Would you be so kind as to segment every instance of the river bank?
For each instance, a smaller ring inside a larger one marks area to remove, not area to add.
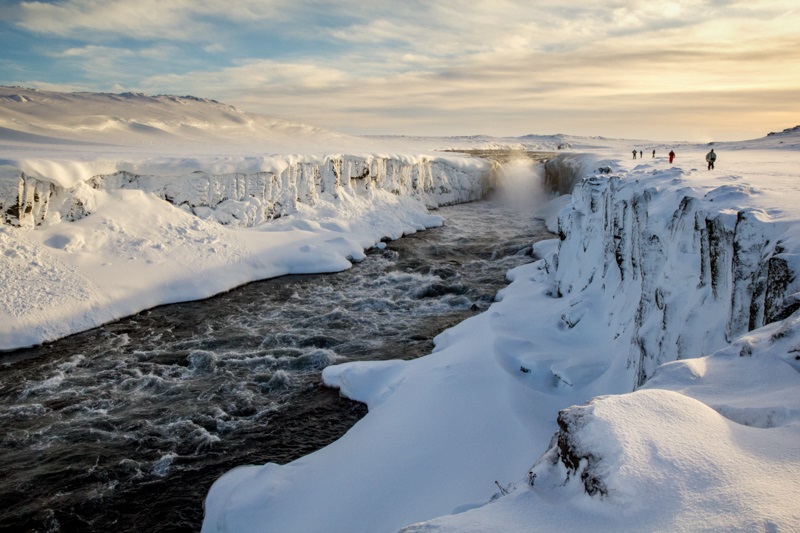
[[[156,308],[103,327],[31,349],[7,353],[0,374],[0,419],[7,429],[0,456],[6,481],[0,485],[0,498],[5,504],[0,520],[1,527],[19,529],[154,531],[199,529],[203,513],[202,501],[214,479],[238,464],[287,463],[335,441],[367,411],[364,406],[341,398],[335,390],[320,386],[320,370],[330,363],[366,359],[411,359],[431,352],[432,338],[443,330],[489,307],[509,268],[531,260],[531,240],[550,236],[539,221],[521,220],[501,205],[482,202],[439,209],[444,225],[376,248],[350,270],[338,274],[284,277],[250,284],[211,299]]]

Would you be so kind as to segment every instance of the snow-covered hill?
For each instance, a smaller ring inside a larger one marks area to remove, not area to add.
[[[396,149],[424,146],[434,147],[439,150],[479,150],[483,151],[494,150],[538,151],[543,152],[572,151],[620,150],[620,154],[629,154],[633,147],[640,148],[648,153],[655,149],[687,145],[685,142],[667,143],[643,140],[613,139],[602,137],[590,137],[561,134],[543,135],[528,134],[516,137],[496,137],[480,135],[437,137],[411,136],[368,136],[371,140],[396,147]]]
[[[710,143],[715,146],[725,149],[736,149],[740,150],[749,149],[767,149],[790,150],[796,150],[800,149],[800,125],[777,132],[770,132],[764,137],[747,141],[715,143]]]
[[[12,87],[0,87],[0,143],[16,148],[23,146],[28,150],[59,147],[80,153],[112,153],[120,151],[144,151],[148,155],[164,154],[174,158],[183,154],[221,153],[251,155],[281,153],[312,153],[334,146],[356,148],[363,140],[308,125],[241,111],[235,107],[212,100],[190,96],[150,95],[138,93],[64,93]]]

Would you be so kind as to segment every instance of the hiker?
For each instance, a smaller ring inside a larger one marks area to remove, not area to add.
[[[706,160],[708,164],[708,170],[714,169],[714,164],[716,159],[716,155],[713,148],[711,150],[706,156]]]
[[[633,153],[633,159],[636,159],[637,157],[637,150],[634,149],[632,153]]]
[[[656,150],[653,150],[652,153],[652,157],[655,158]]]
[[[640,150],[639,154],[641,159],[642,157],[643,159],[643,151]]]
[[[669,155],[669,162],[672,163],[675,157],[675,155],[674,151],[671,150],[668,155]]]

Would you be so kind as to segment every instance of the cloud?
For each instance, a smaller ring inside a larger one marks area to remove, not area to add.
[[[220,43],[216,43],[203,47],[203,51],[210,53],[221,53],[225,51],[226,47]]]
[[[166,86],[177,88],[179,92],[202,89],[214,91],[215,94],[224,93],[229,95],[251,91],[259,91],[265,94],[284,94],[299,98],[303,95],[320,94],[334,90],[348,80],[353,81],[346,72],[335,68],[301,63],[283,63],[266,60],[244,62],[240,65],[215,71],[196,71],[181,75],[172,74],[151,76],[142,80],[140,89],[159,92]]]
[[[126,49],[113,48],[93,45],[89,45],[84,47],[66,49],[62,52],[55,55],[65,58],[82,57],[86,57],[91,59],[91,61],[99,61],[110,56],[119,57],[130,57],[136,55],[133,51]]]
[[[82,39],[111,39],[116,35],[134,39],[146,40],[211,41],[230,23],[277,26],[289,20],[297,21],[310,11],[305,3],[288,0],[200,0],[64,0],[56,2],[30,1],[21,3],[12,13],[14,22],[19,27],[35,33]]]
[[[69,92],[74,92],[91,90],[91,88],[84,85],[68,83],[50,83],[32,79],[19,79],[8,82],[8,85],[12,86],[16,86],[36,89],[44,91]]]
[[[457,64],[445,62],[429,63],[425,68],[388,75],[355,68],[348,62],[333,66],[258,61],[214,72],[195,72],[166,79],[151,76],[145,83],[152,89],[165,86],[180,87],[183,92],[197,92],[253,110],[351,132],[389,132],[446,134],[480,132],[497,134],[534,132],[545,119],[549,130],[562,130],[570,126],[576,131],[603,122],[607,130],[596,127],[594,134],[665,138],[653,125],[657,118],[669,126],[665,131],[676,131],[681,121],[692,115],[697,119],[705,109],[710,116],[754,109],[748,116],[753,122],[759,111],[775,108],[758,104],[759,100],[780,98],[790,109],[799,107],[785,96],[794,93],[789,89],[769,91],[769,83],[733,83],[725,69],[738,60],[735,53],[728,61],[711,52],[674,52],[667,61],[655,65],[649,49],[608,57],[604,50],[554,54],[532,52],[516,56],[516,62],[499,62],[489,54],[463,59]],[[760,64],[755,55],[751,63],[754,68]],[[730,124],[730,115],[723,120],[719,124]]]
[[[95,87],[99,90],[111,90],[111,86],[128,87],[138,85],[141,77],[159,72],[166,65],[173,67],[184,57],[179,50],[170,44],[133,49],[90,44],[85,46],[68,48],[61,51],[47,52],[59,69],[70,72],[74,75],[79,74],[85,80],[91,81],[77,84],[85,88]],[[97,80],[103,80],[100,85]]]
[[[169,0],[142,0],[135,2],[90,0],[73,0],[59,3],[33,2],[24,2],[20,5],[21,11],[17,26],[33,32],[68,37],[87,38],[87,31],[97,34],[112,33],[135,35],[144,38],[154,38],[166,30],[178,38],[185,34],[179,29],[179,16],[183,10],[181,3]]]
[[[786,114],[800,112],[799,105],[783,98],[800,88],[798,24],[800,17],[793,0],[766,0],[758,3],[733,0],[622,0],[541,2],[504,0],[376,1],[202,0],[143,0],[135,1],[68,0],[55,3],[23,2],[17,11],[16,25],[38,34],[68,37],[84,43],[61,50],[57,57],[83,74],[85,84],[162,93],[197,94],[232,103],[240,107],[348,131],[456,133],[478,127],[489,133],[534,131],[537,124],[572,126],[602,124],[629,132],[654,127],[654,116],[677,128],[673,115],[686,120],[699,109],[709,109],[721,125],[738,112],[756,122],[768,108],[774,121],[775,107],[762,99],[782,96]]]

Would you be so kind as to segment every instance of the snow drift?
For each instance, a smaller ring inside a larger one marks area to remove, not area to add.
[[[516,352],[505,366],[521,370],[521,379],[540,390],[602,394],[583,406],[563,407],[556,417],[558,428],[546,451],[523,479],[504,488],[488,506],[404,528],[403,532],[577,530],[589,527],[598,531],[793,530],[800,524],[800,516],[791,500],[800,495],[800,415],[797,392],[800,387],[797,326],[798,221],[792,172],[764,162],[777,156],[751,152],[733,156],[754,174],[702,176],[696,171],[642,163],[631,171],[615,168],[611,176],[595,175],[584,180],[574,192],[572,203],[560,213],[558,245],[551,248],[530,279],[541,284],[558,321],[532,335],[525,350],[506,344]]]

